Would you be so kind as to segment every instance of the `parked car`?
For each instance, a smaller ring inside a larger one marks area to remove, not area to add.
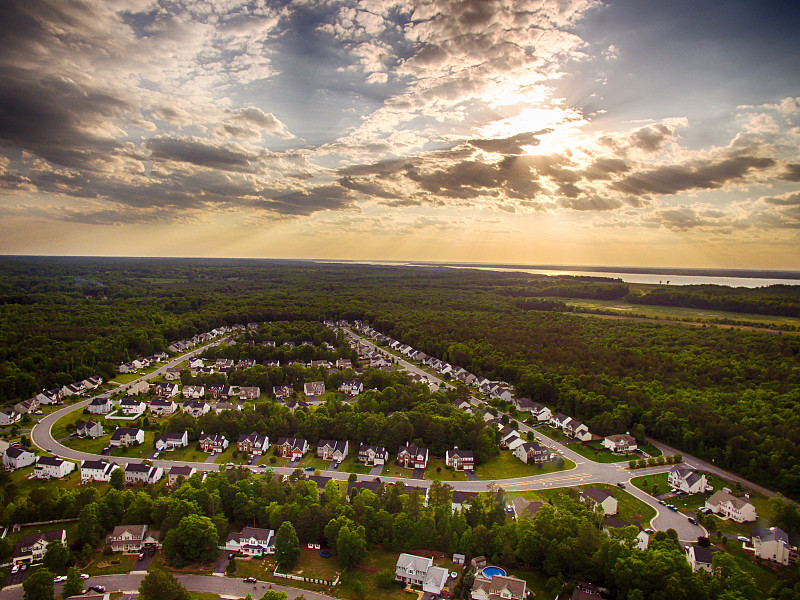
[[[750,541],[750,539],[744,536],[738,536],[737,539],[742,542],[745,543],[749,543]]]
[[[17,573],[19,570],[20,566],[16,564],[14,565],[13,566],[11,570],[11,573]]]
[[[623,482],[619,482],[618,481],[617,486],[623,489],[625,489],[625,484]]]
[[[692,517],[688,517],[688,521],[692,524],[694,525],[698,525],[698,522]]]
[[[93,586],[89,586],[86,591],[93,591],[101,594],[106,592],[106,590],[105,586],[99,585],[95,585]]]
[[[252,577],[248,577],[244,579],[244,582],[249,583],[256,583],[256,578]]]
[[[138,556],[138,560],[140,561],[144,559],[145,558],[145,554],[144,552],[140,552]]]
[[[232,552],[228,554],[228,559],[230,560],[234,559],[236,553]]]
[[[151,546],[152,547],[148,547],[147,552],[149,556],[154,556],[155,552],[156,552],[156,548]]]
[[[53,580],[54,583],[58,583],[66,581],[67,577],[64,575],[58,575],[60,576],[56,576]]]
[[[29,564],[23,563],[20,568],[21,568],[22,571],[25,571],[27,569],[28,565]]]
[[[89,575],[87,574],[81,574],[81,576],[80,576],[82,580],[85,580],[89,578]]]
[[[311,472],[315,471],[315,467],[311,466],[309,466],[305,468],[305,471],[310,472]]]

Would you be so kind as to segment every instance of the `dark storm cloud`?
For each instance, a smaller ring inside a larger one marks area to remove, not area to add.
[[[800,182],[800,164],[788,164],[784,173],[782,176],[782,178],[788,181],[796,182]]]
[[[469,144],[484,151],[510,155],[518,155],[524,153],[523,146],[536,146],[540,144],[540,140],[537,136],[553,131],[548,129],[535,132],[531,132],[521,133],[511,137],[500,139],[477,139],[469,140]]]
[[[258,157],[257,155],[238,148],[216,144],[200,139],[195,139],[164,137],[147,139],[145,146],[151,153],[151,158],[188,163],[203,167],[233,171],[252,171],[252,164]]]
[[[723,159],[718,162],[706,161],[697,161],[684,165],[665,166],[631,175],[610,185],[612,189],[625,193],[634,195],[655,194],[670,195],[685,191],[697,189],[718,189],[728,182],[741,180],[753,170],[765,169],[775,164],[774,159],[748,156],[738,156]]]

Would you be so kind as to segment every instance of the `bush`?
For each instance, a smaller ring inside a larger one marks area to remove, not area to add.
[[[633,469],[636,468],[637,464],[637,462],[635,459],[631,459],[629,462],[629,468]]]
[[[658,465],[662,465],[665,463],[665,459],[663,456],[660,456],[656,457],[656,462]]]
[[[656,460],[652,457],[651,457],[647,459],[647,465],[649,466],[653,466],[656,464]]]
[[[673,464],[674,459],[673,456],[668,455],[665,460],[667,464]]]
[[[680,453],[676,453],[673,457],[673,461],[677,464],[683,462],[683,458],[681,454]]]
[[[235,459],[237,459],[239,457],[239,453],[238,449],[234,449],[232,453],[232,457]]]
[[[376,577],[376,582],[377,586],[381,589],[389,589],[394,586],[395,580],[395,575],[393,571],[387,569],[378,573]]]
[[[104,556],[111,556],[113,553],[113,551],[111,547],[110,546],[106,546],[103,551]]]
[[[227,566],[226,567],[226,571],[228,574],[232,574],[236,572],[238,567],[237,566],[236,559],[234,558],[229,561]]]
[[[195,450],[199,452],[200,451],[202,451],[202,448],[200,443],[199,440],[195,447]]]
[[[273,464],[277,462],[277,458],[274,456],[273,456],[269,458],[269,462]]]
[[[637,461],[637,466],[640,468],[642,468],[646,466],[647,465],[647,461],[643,458]]]

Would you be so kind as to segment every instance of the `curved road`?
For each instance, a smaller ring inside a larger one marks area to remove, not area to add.
[[[292,600],[303,594],[309,600],[337,600],[337,598],[322,593],[276,584],[272,584],[261,582],[254,584],[245,583],[241,578],[195,575],[176,575],[176,579],[190,591],[212,593],[227,598],[243,598],[249,593],[255,598],[259,598],[268,589],[287,593],[288,599]],[[85,583],[86,586],[93,585],[102,585],[110,592],[138,592],[138,588],[145,576],[144,572],[126,574],[90,577]],[[24,592],[21,584],[0,589],[0,600],[23,600]],[[55,584],[55,596],[60,597],[61,584]]]
[[[600,463],[589,460],[563,445],[518,421],[517,426],[522,433],[533,432],[537,440],[575,463],[574,468],[552,473],[492,481],[488,480],[448,482],[455,490],[481,492],[498,485],[508,492],[550,489],[597,483],[617,485],[624,482],[628,492],[655,509],[658,515],[651,521],[652,528],[660,530],[675,529],[681,541],[693,541],[707,533],[704,528],[689,523],[685,515],[670,510],[663,506],[653,497],[630,484],[631,477],[668,472],[671,467],[667,465],[630,471],[625,468],[623,463]],[[69,412],[83,409],[91,400],[85,400],[57,410],[41,419],[31,430],[31,441],[38,447],[59,457],[78,461],[104,459],[120,464],[143,462],[141,458],[101,456],[71,449],[53,439],[51,431],[54,423]],[[220,343],[216,341],[194,350],[166,364],[149,374],[116,388],[114,392],[123,390],[138,381],[155,377],[208,347]],[[200,471],[218,471],[222,466],[214,463],[178,461],[157,459],[149,462],[166,470],[176,465],[189,465]],[[390,354],[396,362],[407,370],[418,373],[436,381],[441,385],[453,387],[407,361]],[[402,482],[408,485],[428,487],[431,481],[382,476],[380,480],[390,483]],[[335,471],[321,471],[325,476],[344,481],[349,478],[350,473]],[[295,469],[280,467],[270,467],[273,472],[283,475],[290,475]],[[351,332],[353,336],[384,352],[381,348]],[[370,475],[358,475],[358,480],[372,480]],[[101,397],[110,395],[108,390]],[[260,471],[255,467],[249,467],[254,471]]]

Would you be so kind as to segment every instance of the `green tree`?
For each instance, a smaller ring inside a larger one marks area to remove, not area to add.
[[[284,592],[279,592],[272,590],[267,590],[261,597],[259,600],[286,600],[288,595]]]
[[[60,541],[56,540],[48,543],[43,559],[43,565],[52,571],[60,570],[66,566],[70,559],[70,553],[68,548],[64,547]]]
[[[148,573],[140,585],[139,590],[139,600],[190,600],[190,596],[185,587],[179,583],[172,574],[162,570],[155,570]]]
[[[54,575],[52,571],[45,567],[40,567],[29,574],[23,583],[24,596],[24,600],[53,600],[54,596],[54,582],[53,584]]]
[[[189,515],[181,519],[177,527],[173,529],[168,533],[164,543],[164,553],[171,558],[178,554],[189,562],[205,562],[214,559],[218,553],[218,533],[214,524],[208,517],[197,515]]]
[[[337,559],[339,563],[343,568],[348,569],[353,567],[360,563],[366,556],[366,541],[365,528],[362,526],[351,529],[348,525],[344,525],[340,530],[337,536],[336,543]]]
[[[110,483],[111,487],[117,490],[121,490],[124,486],[124,473],[122,468],[116,468],[111,472],[110,479]]]
[[[104,531],[100,519],[100,514],[99,505],[95,502],[85,505],[79,514],[78,527],[78,540],[94,548],[102,538]]]
[[[289,521],[285,521],[280,527],[276,535],[275,546],[276,559],[281,568],[291,570],[296,564],[299,557],[300,550],[298,537],[294,527]]]
[[[84,593],[84,588],[83,581],[80,576],[80,570],[76,567],[70,567],[67,573],[67,578],[63,585],[61,594],[62,600],[72,596],[81,595]]]

